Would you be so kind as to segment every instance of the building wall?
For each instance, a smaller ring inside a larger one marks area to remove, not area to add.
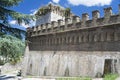
[[[100,18],[99,13],[97,10],[92,12],[92,18],[90,21],[88,14],[82,14],[82,20],[77,16],[72,16],[71,18],[67,18],[63,21],[64,20],[59,20],[56,22],[52,22],[48,24],[46,23],[42,25],[36,27],[30,28],[27,29],[27,39],[29,42],[28,46],[30,50],[26,51],[24,64],[25,64],[24,68],[25,68],[23,72],[28,75],[43,76],[89,76],[94,77],[99,73],[103,75],[105,67],[105,60],[108,59],[113,60],[114,63],[109,64],[112,68],[112,73],[118,73],[120,74],[120,27],[120,14],[114,15],[112,13],[112,8],[110,7],[104,9],[104,17]],[[56,17],[51,17],[54,19]],[[58,16],[56,15],[52,14],[55,16]]]
[[[41,16],[39,16],[39,17],[36,21],[36,26],[47,23],[51,22],[51,13],[50,12],[45,15]]]
[[[62,32],[52,34],[48,34],[39,36],[35,36],[28,38],[30,42],[29,44],[30,50],[35,51],[120,51],[120,27],[117,26],[120,26],[120,25],[113,25],[111,26],[107,26],[94,28],[78,30]]]
[[[28,68],[23,70],[27,70],[26,73],[27,75],[40,76],[57,76],[55,77],[62,76],[88,76],[93,77],[97,76],[98,73],[101,73],[103,76],[104,70],[104,66],[106,58],[107,59],[117,60],[117,62],[113,64],[117,65],[113,67],[112,70],[113,74],[116,70],[118,74],[119,73],[120,73],[119,65],[120,67],[119,58],[120,52],[113,52],[105,51],[107,52],[97,51],[30,51],[29,54],[26,59],[26,65],[25,63],[24,68],[26,67]]]
[[[65,17],[61,16],[59,11],[59,15],[58,13],[51,12],[51,22],[54,21],[58,21],[59,19],[64,20]]]
[[[64,17],[63,17],[57,13],[53,12],[50,12],[45,15],[39,17],[36,21],[36,26],[38,26],[42,24],[49,23],[53,22],[51,21],[56,21],[60,19],[64,20]]]

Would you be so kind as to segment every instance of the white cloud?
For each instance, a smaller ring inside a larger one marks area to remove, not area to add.
[[[29,11],[31,12],[30,16],[31,15],[37,14],[35,13],[39,10],[38,9],[34,9]]]
[[[51,0],[55,3],[59,3],[60,0]]]
[[[27,24],[23,23],[19,26],[26,28],[30,27],[35,25],[35,21],[31,21],[30,24]],[[10,24],[14,26],[14,25],[18,25],[17,21],[16,20],[13,20],[9,21]]]
[[[90,7],[91,6],[99,6],[110,5],[112,1],[113,0],[68,0],[69,3],[75,6],[82,5]]]
[[[13,25],[17,24],[16,20],[11,20],[13,21],[8,22]]]

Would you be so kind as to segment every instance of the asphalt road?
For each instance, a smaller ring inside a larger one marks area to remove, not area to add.
[[[15,80],[16,76],[3,75],[0,75],[0,80]]]

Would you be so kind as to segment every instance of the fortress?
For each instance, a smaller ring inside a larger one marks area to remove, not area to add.
[[[82,14],[82,18],[80,20],[80,17],[75,15],[70,12],[68,16],[66,17],[64,13],[65,13],[65,9],[57,5],[51,3],[46,6],[42,8],[40,8],[36,14],[37,17],[36,26],[35,26],[31,28],[27,28],[27,39],[29,42],[28,46],[27,46],[25,55],[24,60],[25,66],[24,64],[23,71],[24,75],[45,76],[86,76],[95,77],[99,75],[97,74],[103,75],[109,73],[116,73],[120,74],[120,14],[118,11],[118,14],[113,14],[112,9],[111,7],[107,8],[104,8],[104,17],[100,17],[100,14],[98,10],[93,11],[92,14],[92,19],[89,19],[89,15],[86,13]],[[120,10],[120,5],[119,8]]]

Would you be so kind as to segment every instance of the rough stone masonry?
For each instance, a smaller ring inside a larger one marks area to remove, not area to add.
[[[47,14],[41,15],[40,10],[37,11],[40,12],[36,15],[40,16],[38,18],[37,25],[31,28],[27,28],[27,39],[29,42],[28,47],[27,45],[24,60],[23,75],[44,76],[53,76],[57,77],[62,76],[85,76],[96,77],[100,75],[103,76],[104,74],[111,73],[116,73],[120,74],[120,13],[114,15],[112,12],[112,8],[111,7],[107,8],[104,8],[104,17],[100,17],[100,14],[98,10],[93,11],[92,14],[92,19],[89,19],[89,15],[86,13],[82,14],[82,18],[80,20],[80,17],[70,13],[70,16],[66,18],[64,15],[65,9],[60,7],[60,6],[50,3],[44,8],[47,9],[48,7],[48,12],[45,13]],[[52,17],[54,13],[55,14],[53,19]],[[48,15],[50,16],[45,18],[45,16],[49,16]]]

